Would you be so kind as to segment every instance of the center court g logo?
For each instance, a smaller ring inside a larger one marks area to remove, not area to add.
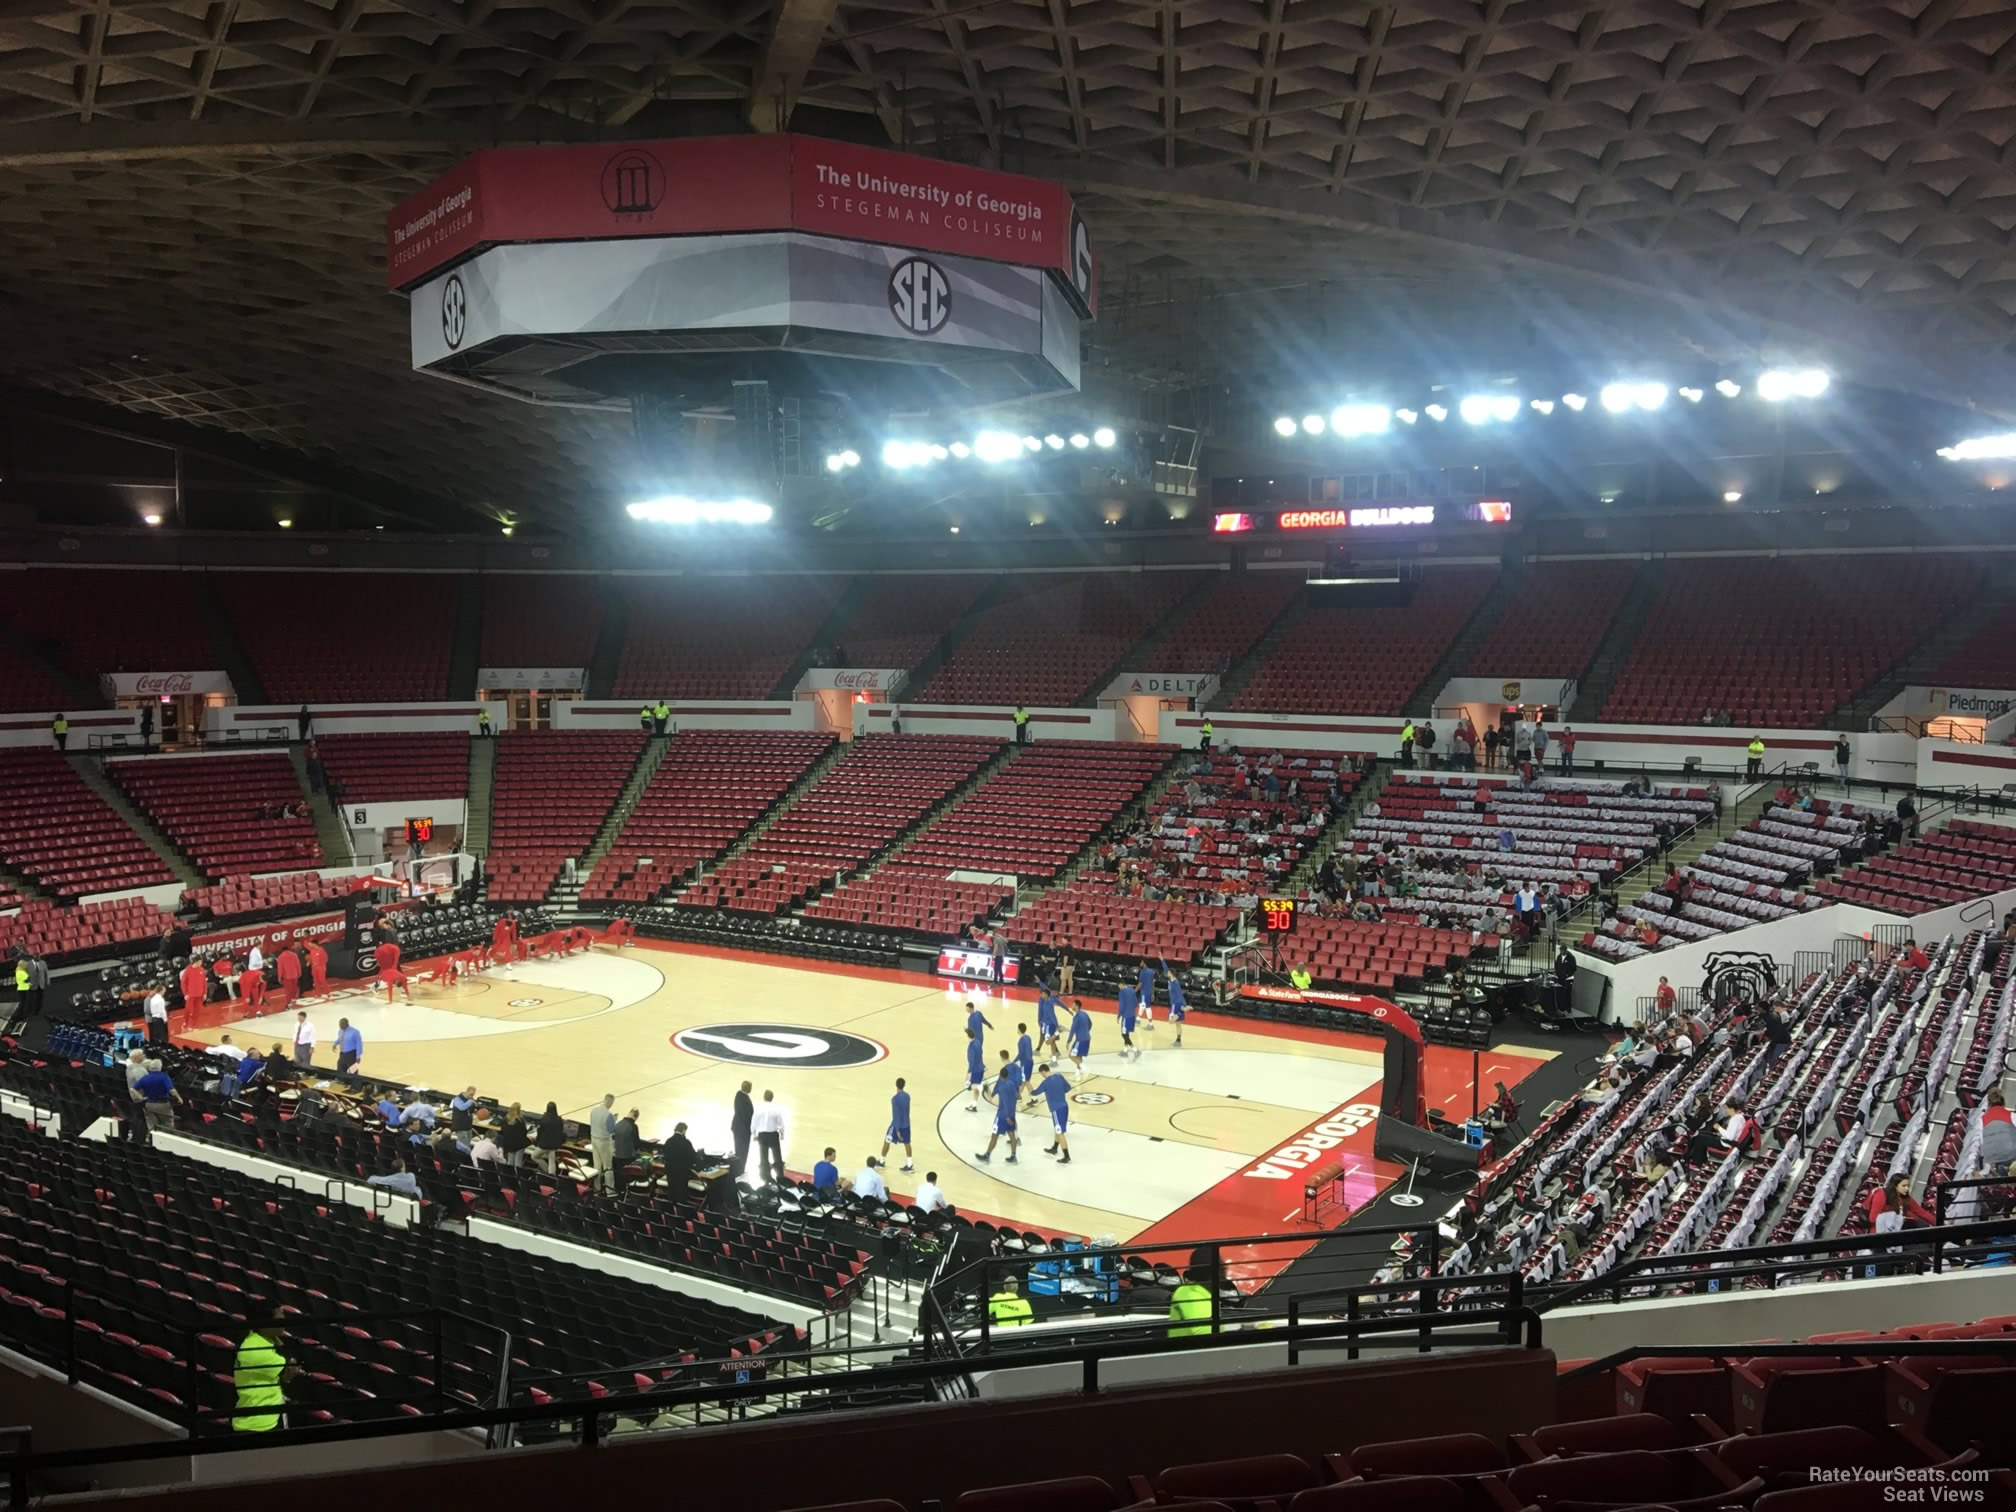
[[[771,1023],[728,1023],[681,1030],[670,1038],[674,1047],[709,1059],[747,1065],[811,1069],[840,1069],[870,1064],[886,1056],[886,1048],[871,1040],[841,1031]]]

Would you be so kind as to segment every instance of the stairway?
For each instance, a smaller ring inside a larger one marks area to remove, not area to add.
[[[0,644],[9,647],[24,659],[40,664],[45,673],[68,691],[66,707],[72,709],[105,708],[107,700],[99,688],[68,672],[36,642],[4,624],[0,624]]]
[[[635,769],[587,850],[577,861],[578,877],[584,881],[599,861],[605,856],[661,764],[674,736],[652,736],[646,742]],[[562,880],[560,887],[569,886]],[[578,885],[572,890],[578,895]]]
[[[481,575],[471,573],[462,576],[459,588],[448,672],[447,697],[452,700],[472,699],[475,695],[481,650],[484,584]]]
[[[1761,814],[1773,797],[1774,784],[1764,781],[1749,795],[1725,810],[1727,817],[1724,825],[1706,824],[1674,846],[1665,858],[1652,858],[1616,889],[1620,911],[1662,882],[1668,861],[1682,871],[1719,842],[1735,834]]]
[[[210,573],[195,573],[191,579],[192,594],[203,616],[210,644],[219,669],[227,674],[239,703],[251,705],[269,704],[271,700],[217,595],[215,584]]]
[[[1432,716],[1435,698],[1450,679],[1462,674],[1477,651],[1484,643],[1525,580],[1524,570],[1509,568],[1500,572],[1492,587],[1423,682],[1406,701],[1403,712],[1410,717],[1424,718]]]
[[[1658,598],[1664,576],[1663,560],[1647,560],[1641,567],[1604,636],[1569,707],[1560,709],[1560,717],[1566,722],[1573,708],[1576,721],[1596,723]]]
[[[1221,573],[1205,573],[1200,576],[1200,581],[1146,631],[1136,643],[1125,650],[1115,662],[1105,669],[1075,701],[1078,707],[1096,707],[1099,693],[1120,674],[1130,670],[1143,672],[1168,671],[1205,671],[1209,668],[1158,668],[1156,662],[1162,643],[1171,631],[1187,617],[1201,599],[1224,580]]]
[[[1145,789],[1103,825],[1052,879],[1026,890],[1031,897],[1067,886],[1087,872],[1097,858],[1097,850],[1107,837],[1143,820],[1156,803],[1181,780],[1196,752],[1178,749],[1171,755]],[[1018,892],[1015,905],[1019,907],[1023,894]]]
[[[1219,710],[1231,709],[1235,697],[1272,656],[1287,633],[1308,609],[1309,596],[1304,592],[1294,597],[1280,615],[1244,656],[1232,666],[1221,680],[1217,694],[1197,705],[1200,711],[1206,707]]]
[[[306,762],[305,745],[290,741],[286,748],[299,789],[308,802],[325,862],[331,866],[348,866],[358,863],[347,825],[336,811],[326,792],[312,792]]]
[[[769,808],[760,815],[747,830],[718,857],[698,868],[692,880],[696,881],[709,874],[724,863],[748,852],[775,823],[832,770],[841,764],[855,747],[847,742],[836,742],[833,748],[816,763]]]
[[[996,575],[993,580],[945,633],[934,648],[915,667],[910,669],[902,690],[907,697],[915,698],[974,628],[979,618],[998,601],[1007,580],[1006,575]]]
[[[603,700],[613,696],[613,686],[620,661],[627,625],[627,597],[620,586],[612,585],[604,594],[604,612],[596,644],[590,658],[585,695],[590,700]]]
[[[823,648],[832,646],[840,641],[839,631],[853,615],[870,582],[870,575],[862,573],[852,580],[827,615],[809,637],[801,652],[767,696],[773,699],[793,697],[800,679],[813,665],[816,654]]]
[[[1398,768],[1390,763],[1381,762],[1371,775],[1354,788],[1343,810],[1324,829],[1280,888],[1281,896],[1297,896],[1311,882],[1325,858],[1334,853],[1348,838],[1357,818],[1383,792]]]
[[[107,777],[98,761],[84,754],[71,752],[65,754],[65,760],[90,789],[109,804],[135,833],[140,836],[185,887],[202,887],[206,880],[168,839],[137,808],[121,788]]]
[[[1929,685],[1945,661],[2008,606],[2016,581],[2007,569],[1997,570],[1962,610],[1916,646],[1902,660],[1831,713],[1825,727],[1855,733],[1868,730],[1875,712],[1910,685]]]
[[[487,854],[490,834],[497,741],[495,737],[479,738],[471,740],[467,799],[463,831],[462,850],[480,859]]]

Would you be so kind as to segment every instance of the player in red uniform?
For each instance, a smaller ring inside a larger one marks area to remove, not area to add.
[[[209,983],[208,971],[201,963],[192,959],[182,969],[179,975],[179,983],[183,998],[184,1010],[197,1008],[206,1000]]]
[[[266,983],[263,970],[253,970],[248,966],[238,977],[239,995],[247,1009],[257,1009],[262,1005],[266,992]]]
[[[407,1000],[412,1001],[407,977],[399,968],[402,951],[395,941],[387,940],[376,947],[375,955],[379,971],[378,983],[385,989],[389,1003],[395,982]]]
[[[493,962],[500,965],[508,965],[512,958],[513,933],[509,916],[505,915],[499,917],[493,929],[491,945],[491,957]]]
[[[276,968],[282,1001],[289,1001],[298,996],[301,972],[301,960],[298,951],[291,946],[282,949],[277,953]]]
[[[319,994],[326,990],[328,966],[328,952],[319,942],[310,941],[305,948],[314,993]]]

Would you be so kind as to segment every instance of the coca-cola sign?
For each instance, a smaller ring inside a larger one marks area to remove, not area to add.
[[[893,692],[902,682],[906,675],[901,669],[817,668],[807,672],[798,685],[797,692],[842,690],[853,692]]]
[[[110,697],[162,697],[221,694],[228,695],[233,691],[228,675],[222,671],[148,671],[108,673],[100,678],[102,690]]]

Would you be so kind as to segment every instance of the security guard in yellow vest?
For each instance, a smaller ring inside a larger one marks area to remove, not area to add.
[[[1415,741],[1415,726],[1410,717],[1404,725],[1400,737],[1401,765],[1411,767],[1413,763],[1413,749]]]
[[[1313,977],[1305,965],[1297,965],[1291,969],[1290,976],[1291,983],[1297,991],[1304,992],[1308,991],[1312,985]]]
[[[1018,745],[1026,745],[1028,738],[1028,726],[1029,714],[1025,707],[1018,703],[1014,712],[1013,717],[1015,728],[1015,740]]]
[[[1206,716],[1201,727],[1201,736],[1199,746],[1199,751],[1209,751],[1213,743],[1214,727],[1210,718]]]
[[[67,750],[67,737],[69,729],[69,722],[66,715],[58,712],[52,720],[52,733],[56,747],[60,750]]]
[[[479,737],[488,737],[494,734],[490,712],[487,705],[479,706],[477,717],[477,732]]]
[[[655,723],[655,733],[662,736],[667,732],[672,712],[668,703],[661,698],[656,705],[653,711],[653,716]]]
[[[33,987],[33,978],[27,958],[25,956],[17,958],[14,973],[14,984],[18,999],[23,1006],[23,1012],[27,1011]]]
[[[1212,1332],[1213,1294],[1209,1287],[1198,1281],[1199,1270],[1194,1269],[1187,1273],[1184,1282],[1172,1293],[1169,1311],[1170,1324],[1168,1333],[1171,1338],[1207,1335]]]
[[[1026,1326],[1033,1321],[1033,1311],[1029,1302],[1019,1294],[1017,1282],[1013,1276],[1002,1279],[997,1292],[988,1301],[989,1319],[992,1327]]]
[[[1747,747],[1748,765],[1747,772],[1750,777],[1759,776],[1766,747],[1760,736],[1753,736]]]
[[[654,711],[651,704],[647,703],[640,708],[640,727],[647,735],[653,732],[654,718]]]
[[[232,1419],[233,1430],[241,1432],[268,1432],[280,1428],[285,1400],[284,1383],[295,1373],[280,1349],[286,1338],[278,1308],[268,1310],[246,1335],[237,1352],[234,1370],[237,1410]]]

